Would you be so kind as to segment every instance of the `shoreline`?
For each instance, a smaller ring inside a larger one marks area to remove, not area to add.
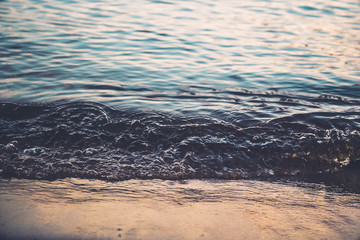
[[[358,239],[360,235],[359,227],[360,217],[360,208],[358,204],[360,198],[359,194],[329,192],[322,185],[310,184],[306,187],[298,187],[293,184],[276,183],[248,180],[225,181],[221,180],[194,180],[180,181],[158,180],[131,180],[113,183],[96,180],[88,180],[70,178],[53,181],[14,179],[10,180],[0,179],[0,202],[1,206],[0,235],[4,239],[323,239]]]

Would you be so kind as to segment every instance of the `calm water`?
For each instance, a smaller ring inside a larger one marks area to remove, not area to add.
[[[353,88],[354,84],[360,82],[359,65],[360,6],[358,1],[236,1],[224,0],[218,1],[134,1],[123,3],[112,1],[1,1],[1,41],[0,46],[1,52],[1,98],[5,100],[47,102],[60,99],[83,100],[108,103],[114,106],[150,107],[162,110],[227,110],[242,111],[244,107],[257,109],[257,104],[249,103],[249,96],[240,96],[245,90],[271,94],[275,93],[298,99],[318,98],[323,95],[359,100],[359,87]],[[303,106],[288,111],[306,111]],[[275,99],[264,98],[265,104]],[[270,106],[279,107],[277,103],[269,103]],[[236,100],[242,100],[244,104],[238,104]]]
[[[359,191],[360,129],[360,44],[360,4],[357,0],[343,1],[229,1],[129,1],[124,4],[113,1],[29,1],[0,1],[0,112],[0,134],[1,176],[42,179],[55,179],[69,176],[113,180],[136,178],[221,178],[226,179],[259,177],[270,178],[295,177],[303,180],[322,181]]]

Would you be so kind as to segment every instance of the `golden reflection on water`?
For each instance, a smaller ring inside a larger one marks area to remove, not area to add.
[[[360,236],[359,225],[360,220],[359,195],[328,192],[317,185],[304,188],[281,184],[251,181],[206,181],[196,180],[181,182],[153,180],[149,181],[134,180],[117,183],[72,179],[51,182],[22,180],[1,181],[0,194],[1,213],[0,232],[3,236],[18,237],[48,238],[113,239],[355,239]]]

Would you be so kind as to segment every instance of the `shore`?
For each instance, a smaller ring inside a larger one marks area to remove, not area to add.
[[[274,183],[255,181],[231,181],[191,180],[187,181],[135,180],[113,183],[76,179],[68,179],[53,181],[19,180],[17,179],[7,180],[1,179],[0,184],[0,239],[360,239],[360,196],[356,194],[332,192],[320,185],[295,186],[295,184]]]

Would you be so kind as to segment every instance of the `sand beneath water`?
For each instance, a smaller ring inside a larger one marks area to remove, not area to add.
[[[145,180],[133,180],[115,183],[75,179],[67,179],[54,181],[15,180],[0,180],[0,239],[172,239],[360,239],[360,196],[356,194],[329,192],[324,186],[304,184],[300,187],[293,183],[274,183],[255,181],[223,181],[201,180],[179,181]]]

